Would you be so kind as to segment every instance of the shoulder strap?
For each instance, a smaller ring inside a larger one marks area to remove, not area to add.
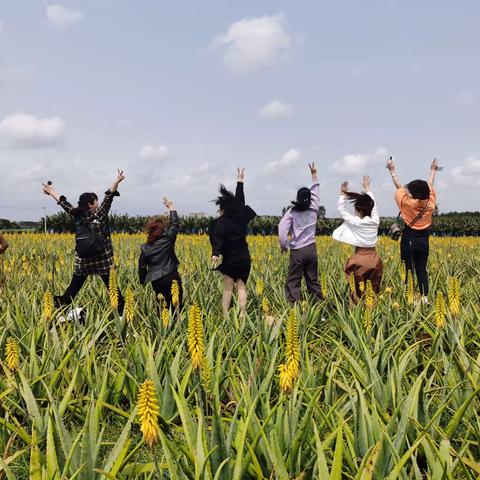
[[[412,227],[423,215],[427,209],[427,208],[429,204],[429,200],[427,200],[425,205],[422,210],[409,225],[409,227]]]

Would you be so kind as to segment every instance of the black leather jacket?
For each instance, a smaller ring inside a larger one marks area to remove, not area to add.
[[[175,243],[179,228],[179,218],[176,211],[171,211],[169,226],[167,230],[151,244],[142,244],[141,251],[138,264],[139,278],[141,285],[163,277],[177,270],[179,262],[175,253]]]

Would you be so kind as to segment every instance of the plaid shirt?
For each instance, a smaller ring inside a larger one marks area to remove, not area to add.
[[[114,260],[113,247],[110,234],[110,230],[108,220],[108,215],[114,197],[121,195],[117,191],[112,193],[110,190],[106,190],[104,198],[99,208],[95,212],[87,214],[87,221],[89,222],[91,229],[103,239],[105,247],[105,251],[100,255],[90,258],[80,258],[75,251],[74,275],[104,275],[109,273],[114,264]],[[74,207],[67,201],[65,196],[61,195],[58,204],[69,214]]]

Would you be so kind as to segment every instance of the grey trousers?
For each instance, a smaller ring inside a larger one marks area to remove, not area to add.
[[[318,258],[315,243],[304,247],[290,251],[290,258],[288,275],[285,287],[285,292],[287,299],[291,304],[301,300],[301,282],[303,276],[305,278],[307,289],[309,293],[315,299],[320,301],[323,297],[322,292],[318,280]]]

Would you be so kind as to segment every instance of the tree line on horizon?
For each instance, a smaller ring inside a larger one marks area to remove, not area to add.
[[[433,233],[439,236],[480,236],[480,212],[468,212],[460,212],[438,213],[434,216]],[[112,232],[133,233],[143,232],[148,216],[121,214],[111,214],[110,219]],[[278,226],[281,216],[267,215],[262,215],[255,218],[249,225],[250,234],[257,235],[276,235]],[[214,217],[210,216],[186,215],[181,217],[181,232],[187,234],[207,233],[210,224]],[[75,229],[72,217],[64,212],[60,212],[47,216],[47,231],[57,233],[73,233]],[[0,219],[0,230],[25,230],[42,232],[44,228],[44,217],[37,222],[16,222],[5,219]],[[325,208],[321,207],[320,213],[317,222],[317,235],[330,235],[341,223],[341,218],[328,218],[325,214]],[[387,234],[390,227],[395,217],[382,217],[379,229],[379,234]]]

